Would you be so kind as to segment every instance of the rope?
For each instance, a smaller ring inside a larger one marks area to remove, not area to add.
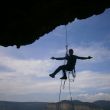
[[[68,43],[67,32],[67,28],[65,24],[65,34],[66,32],[65,41],[65,45],[66,43],[65,48],[66,50],[65,57],[68,53]],[[66,60],[64,60],[64,64],[66,64]]]
[[[72,97],[71,86],[71,82],[74,82],[76,76],[74,72],[73,74],[73,71],[69,71],[68,76],[69,86],[69,90],[70,98],[72,101]],[[59,97],[59,101],[60,103],[61,99],[62,87],[64,89],[65,88],[65,84],[66,80],[64,80],[64,83],[62,82],[63,80],[61,80],[60,89]],[[73,78],[74,79],[70,79],[70,74],[72,74]]]
[[[61,100],[61,96],[62,84],[62,79],[61,81],[60,88],[59,98],[59,102],[61,101],[60,98]]]
[[[69,87],[70,100],[72,101],[72,97],[71,90],[71,81],[70,77],[70,73],[69,71],[68,75]]]
[[[63,85],[62,82],[64,80],[61,80],[60,89],[59,97],[58,110],[62,110],[60,109],[62,108],[60,102],[61,104],[60,100],[61,102],[61,99],[62,87],[64,90],[66,81],[65,79]],[[69,86],[69,91],[70,99],[72,102],[72,98],[71,85],[71,81],[70,76],[70,72],[69,70],[68,76]],[[67,29],[66,24],[65,26],[66,32],[66,36],[65,40],[66,46],[65,45],[66,51],[66,56],[68,53],[68,42]],[[75,76],[74,72],[75,74],[75,69],[73,74],[73,71],[71,71],[72,77],[73,75],[73,80],[72,80],[74,83]],[[64,65],[66,62],[66,60],[64,60]]]
[[[61,110],[61,103],[60,105],[61,98],[62,86],[62,79],[61,81],[60,88],[59,99],[58,106],[58,110]]]
[[[66,35],[66,39],[65,40],[66,46],[68,46],[68,39],[67,32],[67,28],[65,24]]]
[[[66,46],[65,44],[66,51],[66,55],[68,52],[68,41],[67,28],[65,24],[66,37],[65,35],[66,39],[65,37],[65,42]]]

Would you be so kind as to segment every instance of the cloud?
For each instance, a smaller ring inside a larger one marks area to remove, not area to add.
[[[105,93],[99,92],[100,93],[91,94],[85,93],[87,94],[80,94],[77,96],[72,97],[75,98],[75,99],[89,102],[93,102],[97,100],[110,100],[110,94],[109,93]]]
[[[4,71],[0,71],[0,93],[6,93],[6,95],[8,90],[8,94],[21,94],[26,92],[27,93],[34,92],[32,91],[37,91],[38,88],[38,91],[42,89],[40,88],[45,88],[45,83],[41,84],[41,79],[44,82],[42,79],[42,78],[46,79],[46,77],[48,77],[50,69],[53,68],[54,64],[54,63],[47,59],[48,60],[34,59],[16,59],[12,57],[8,57],[8,56],[4,54],[3,56],[1,53],[0,58],[1,56],[0,63],[1,64],[5,67],[4,69],[3,67]],[[9,68],[9,70],[13,70],[11,71],[5,71],[6,68]]]
[[[5,67],[10,69],[14,71],[15,73],[25,75],[33,74],[38,76],[38,77],[47,75],[44,73],[47,73],[49,71],[49,67],[51,67],[55,64],[52,65],[52,62],[49,60],[45,60],[37,59],[39,60],[33,59],[23,59],[25,60],[21,59],[16,59],[12,57],[2,56],[1,55],[0,64],[1,64]]]
[[[56,75],[56,79],[52,79],[48,77],[48,78],[41,79],[39,80],[38,76],[35,81],[34,79],[33,81],[33,78],[29,76],[30,77],[26,77],[22,76],[24,77],[21,76],[16,78],[16,77],[14,78],[11,76],[10,76],[12,79],[9,80],[9,79],[1,81],[0,86],[0,91],[4,91],[2,92],[7,93],[7,91],[11,93],[18,94],[25,94],[23,93],[27,94],[33,92],[35,92],[40,93],[38,92],[45,93],[55,93],[59,91],[60,82],[59,77],[59,76],[57,77]],[[88,92],[89,89],[93,91],[97,91],[97,88],[99,93],[99,91],[103,91],[106,90],[104,91],[110,90],[110,86],[109,83],[110,79],[110,75],[107,73],[102,74],[89,71],[82,71],[84,72],[77,73],[77,76],[74,83],[72,81],[71,84],[71,90],[75,92],[73,93],[77,93]],[[68,92],[68,81],[67,81],[65,86],[65,90],[63,91]],[[10,74],[7,74],[8,78]],[[6,77],[5,75],[4,78]]]
[[[77,73],[77,74],[76,78],[74,82],[71,82],[71,88],[72,96],[74,100],[79,100],[92,102],[98,100],[110,100],[110,83],[109,85],[110,78],[110,74],[108,73],[104,73],[89,71],[84,71]],[[63,90],[63,95],[64,94],[66,98],[66,99],[70,99],[69,93],[68,90],[68,80],[65,85],[65,90]],[[64,92],[66,93],[65,95]],[[65,99],[64,96],[63,98]]]
[[[110,83],[109,85],[110,78],[110,74],[108,73],[104,73],[89,71],[82,71],[78,73],[77,72],[76,77],[74,82],[71,82],[71,90],[73,93],[74,94],[87,93],[85,92],[89,93],[104,92],[109,92],[110,90]],[[65,90],[63,91],[68,92],[68,80],[65,85]],[[72,75],[70,78],[72,79]],[[55,83],[53,86],[55,87]]]
[[[82,46],[80,47],[75,48],[75,50],[77,54],[85,56],[85,55],[88,56],[88,55],[93,56],[93,58],[94,62],[105,61],[106,60],[110,60],[110,49],[107,48],[102,45],[102,44],[99,43],[95,44],[97,43],[93,43],[89,45],[88,45],[85,47]]]
[[[89,43],[82,43],[79,45],[72,45],[71,48],[73,48],[74,52],[75,55],[82,56],[91,56],[94,58],[90,61],[94,62],[98,62],[110,60],[110,49],[107,47],[105,45],[107,41],[105,42],[106,41],[102,42],[92,42],[88,44]],[[57,53],[57,55],[61,56],[59,55],[65,55],[65,51],[67,50],[63,49],[62,50],[58,50]]]
[[[99,88],[97,89],[109,88],[110,89],[109,81],[110,79],[110,74],[108,73],[95,72],[91,71],[83,71],[78,73],[77,72],[77,76],[74,83],[74,88],[79,89],[79,90],[88,88],[89,90],[89,88],[94,90],[95,89]]]
[[[0,87],[0,91],[6,93],[7,91],[7,90],[13,93],[27,93],[36,91],[38,92],[42,91],[49,92],[57,92],[60,83],[58,79],[53,80],[52,78],[48,79],[49,77],[49,72],[54,71],[52,70],[56,67],[56,63],[53,61],[49,60],[45,60],[37,59],[39,60],[33,59],[24,60],[22,59],[16,59],[12,57],[9,57],[5,55],[1,55],[0,64],[1,64],[6,67],[14,71],[12,71],[0,72],[0,81],[1,79]],[[110,75],[108,73],[104,73],[88,71],[82,71],[78,73],[73,86],[72,87],[73,90],[76,91],[80,92],[83,90],[88,88],[88,89],[92,88],[93,89],[100,88],[100,90],[105,89],[110,89],[109,83],[110,79]],[[61,74],[61,73],[58,74],[58,78],[62,75]],[[56,77],[57,79],[57,76]]]
[[[16,97],[21,95],[22,96],[35,93],[40,94],[55,94],[59,92],[60,81],[59,78],[62,74],[60,72],[58,75],[57,74],[55,79],[53,79],[48,76],[60,63],[55,61],[52,61],[48,59],[33,59],[35,58],[27,59],[18,59],[14,57],[10,56],[7,55],[9,54],[0,53],[0,63],[4,68],[3,67],[4,70],[8,67],[7,71],[1,71],[0,72],[0,94],[3,94],[5,100],[5,96],[11,96],[16,95]],[[104,99],[104,98],[109,99],[109,93],[105,93],[105,92],[110,91],[110,83],[109,85],[110,78],[110,74],[108,73],[89,71],[91,70],[87,70],[85,71],[77,72],[77,75],[74,83],[72,82],[71,88],[73,95],[74,98],[85,98],[85,100],[92,100],[90,101],[97,99]],[[101,44],[97,46],[95,46],[96,44],[88,46],[80,46],[73,48],[75,49],[75,53],[80,55],[82,56],[86,56],[90,55],[95,57],[96,58],[95,62],[97,61],[101,61],[109,59],[109,49],[108,49]],[[64,93],[68,93],[68,82],[67,80],[65,87]],[[60,51],[59,51],[58,55],[63,53],[64,52],[66,51],[62,50]],[[40,95],[41,99],[43,99],[42,95]],[[91,92],[93,92],[93,95],[91,95]],[[12,71],[8,71],[9,68],[9,70],[13,70]],[[54,95],[52,96],[55,97]],[[95,51],[94,49],[95,47]]]

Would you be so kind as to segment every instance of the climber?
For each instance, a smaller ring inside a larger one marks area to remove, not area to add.
[[[89,59],[93,58],[91,56],[85,57],[80,57],[72,54],[74,53],[73,49],[69,49],[69,56],[67,53],[65,57],[63,57],[57,58],[53,57],[50,59],[63,60],[67,60],[67,64],[59,66],[52,74],[49,74],[50,77],[55,78],[55,76],[61,69],[63,72],[63,77],[59,78],[62,79],[67,79],[66,71],[73,71],[71,70],[75,69],[76,61],[78,59],[83,59],[81,60]]]

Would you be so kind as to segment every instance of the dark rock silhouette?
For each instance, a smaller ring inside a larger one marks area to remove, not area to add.
[[[102,13],[105,9],[110,8],[110,4],[109,0],[99,0],[101,1],[95,0],[52,0],[54,1],[46,0],[47,1],[42,0],[38,0],[36,1],[25,1],[27,2],[15,1],[12,2],[8,1],[2,1],[0,5],[1,10],[0,11],[0,29],[0,45],[5,46],[11,46],[15,45],[18,47],[22,46],[20,45],[25,45],[33,43],[34,41],[38,39],[46,33],[47,33],[51,31],[56,27],[60,25],[64,25],[70,22],[74,21],[75,18],[80,19],[84,19],[89,17],[93,15],[97,15]]]

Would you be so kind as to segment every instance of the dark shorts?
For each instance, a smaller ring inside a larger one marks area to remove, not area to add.
[[[74,68],[67,65],[62,65],[64,69],[64,70],[71,71],[74,69]]]

